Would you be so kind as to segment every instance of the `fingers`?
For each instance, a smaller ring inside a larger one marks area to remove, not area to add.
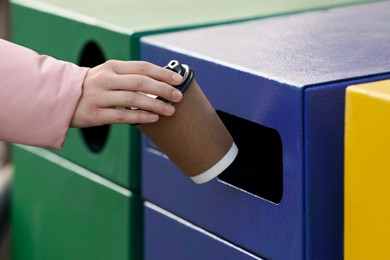
[[[127,91],[109,91],[105,93],[104,97],[98,101],[98,106],[103,108],[104,107],[108,108],[118,106],[129,108],[133,107],[136,108],[156,113],[162,115],[166,116],[170,116],[174,114],[175,110],[174,106],[173,106],[162,101],[148,96],[142,93],[133,92]]]
[[[169,116],[173,115],[175,111],[174,107],[160,100],[150,97],[149,95],[158,96],[175,103],[179,102],[182,98],[182,93],[171,85],[178,85],[183,81],[182,77],[178,74],[169,70],[147,62],[139,61],[108,61],[89,70],[83,84],[83,91],[71,122],[71,127],[84,127],[118,123],[134,124],[154,122],[158,120],[160,115],[165,116]],[[120,109],[116,109],[118,106],[130,108],[131,107],[139,108],[138,110]]]
[[[182,82],[183,78],[179,74],[167,69],[148,62],[142,61],[133,61],[129,62],[123,61],[112,60],[107,62],[106,63],[118,74],[133,74],[144,75],[152,78],[156,80],[165,82],[171,85],[178,85]]]
[[[129,74],[131,75],[112,75],[110,81],[111,83],[106,87],[112,90],[123,90],[136,92],[140,92],[162,97],[170,101],[174,102],[178,102],[182,99],[182,94],[180,91],[164,82],[159,81],[143,75],[135,75]]]
[[[136,110],[118,109],[113,108],[109,109],[102,109],[98,112],[98,116],[99,120],[98,124],[139,124],[152,123],[158,121],[159,115],[149,112],[140,110]]]

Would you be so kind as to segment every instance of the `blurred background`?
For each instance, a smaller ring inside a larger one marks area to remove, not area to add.
[[[0,259],[6,260],[10,259],[10,241],[9,208],[10,185],[12,173],[12,168],[10,162],[10,149],[9,144],[4,142],[0,141]],[[9,0],[0,0],[0,38],[5,39],[9,39]]]

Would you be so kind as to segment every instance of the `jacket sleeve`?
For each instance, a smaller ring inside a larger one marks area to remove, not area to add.
[[[81,95],[83,82],[88,70],[71,63],[60,61],[48,56],[40,55],[29,49],[0,39],[0,140],[16,143],[55,149],[61,149],[67,134],[70,123]]]

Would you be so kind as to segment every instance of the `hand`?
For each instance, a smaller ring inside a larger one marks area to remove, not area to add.
[[[145,94],[150,94],[163,97],[165,99],[175,103],[180,101],[182,97],[182,93],[170,85],[178,85],[182,82],[183,78],[178,74],[162,67],[147,62],[139,61],[122,61],[110,60],[89,70],[83,84],[82,94],[71,122],[71,127],[75,127],[80,128],[108,124],[121,123],[130,124],[151,123],[157,121],[160,115],[167,116],[172,116],[175,111],[174,106],[148,96]],[[139,108],[133,110],[124,108]],[[121,110],[115,107],[124,107]]]

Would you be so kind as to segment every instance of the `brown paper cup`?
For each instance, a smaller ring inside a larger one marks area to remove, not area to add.
[[[219,175],[233,162],[237,155],[238,149],[234,142],[232,137],[211,105],[194,79],[191,84],[184,94],[181,103],[175,104],[176,112],[172,117],[165,117],[161,116],[159,122],[148,124],[138,125],[138,127],[184,174],[188,176],[196,183],[203,183],[208,181]]]

